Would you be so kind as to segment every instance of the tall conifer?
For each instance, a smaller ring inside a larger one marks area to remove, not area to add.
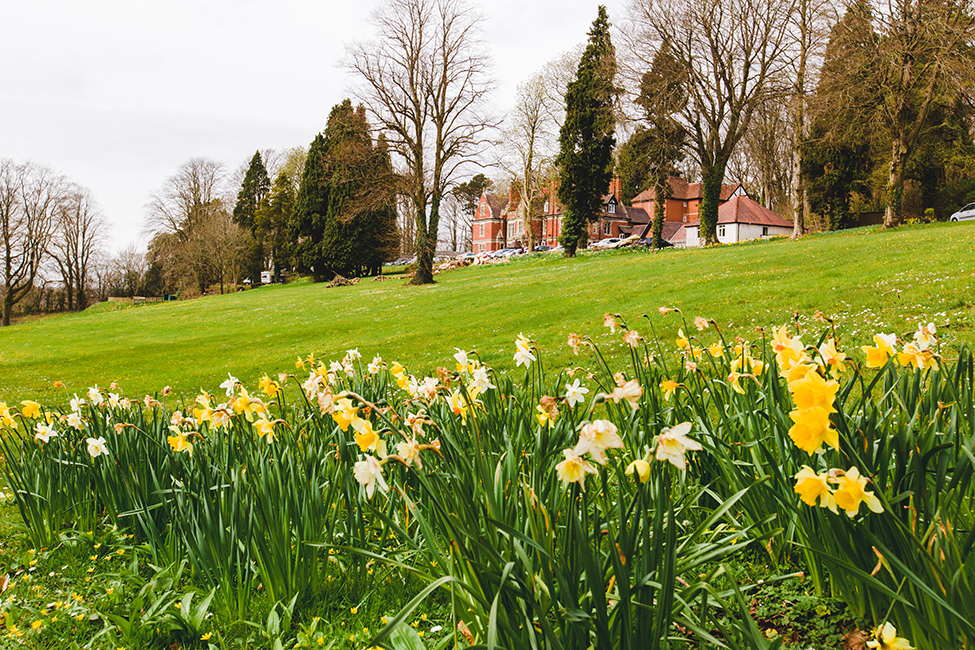
[[[615,51],[611,41],[608,18],[605,6],[601,6],[589,34],[588,44],[581,58],[575,79],[568,84],[566,94],[566,117],[560,132],[560,152],[555,162],[560,170],[560,185],[557,196],[564,207],[562,219],[560,242],[564,248],[566,256],[573,256],[578,246],[585,246],[587,238],[587,226],[602,213],[602,197],[608,190],[612,174],[612,151],[615,144],[614,131],[615,127],[614,102],[618,91],[614,85],[616,69]]]

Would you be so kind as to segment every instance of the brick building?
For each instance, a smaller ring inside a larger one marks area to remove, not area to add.
[[[521,198],[517,190],[512,188],[507,197],[495,194],[483,194],[474,215],[472,239],[474,253],[490,252],[506,248],[519,248],[527,245],[524,223],[519,210]],[[633,198],[632,206],[623,206],[621,199],[621,180],[615,177],[611,182],[608,194],[603,197],[603,211],[590,227],[589,239],[593,241],[610,237],[648,236],[652,222],[654,195],[652,188]],[[689,183],[678,177],[670,177],[671,197],[666,200],[665,213],[665,234],[678,232],[680,225],[697,219],[702,196],[700,183]],[[543,205],[539,215],[533,218],[536,244],[557,245],[561,229],[562,208],[556,197],[557,184],[554,180],[543,193]],[[721,199],[722,204],[735,196],[747,196],[741,184],[727,184],[722,186]]]

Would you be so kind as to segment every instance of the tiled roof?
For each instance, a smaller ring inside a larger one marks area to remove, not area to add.
[[[737,196],[720,206],[718,212],[718,224],[737,223],[742,223],[767,226],[785,227],[789,228],[793,227],[793,223],[781,217],[747,196]],[[686,227],[699,227],[699,219],[688,223]]]
[[[662,222],[662,231],[661,235],[664,240],[673,242],[673,237],[682,229],[684,224],[679,222],[665,221]],[[634,230],[634,234],[640,234],[641,239],[652,237],[652,220],[644,225],[641,226],[639,230]]]
[[[685,180],[679,177],[669,177],[669,182],[671,189],[671,198],[678,200],[697,200],[702,198],[702,183],[689,183]],[[733,183],[731,184],[723,184],[721,190],[720,201],[726,201],[740,188],[740,183]],[[632,203],[648,202],[654,200],[655,194],[653,187],[641,193],[632,199]]]

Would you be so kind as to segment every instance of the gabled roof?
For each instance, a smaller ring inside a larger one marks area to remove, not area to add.
[[[747,196],[736,196],[719,207],[718,214],[718,224],[741,223],[765,226],[792,228],[793,224]],[[687,223],[687,228],[700,226],[699,220]]]
[[[662,230],[661,235],[664,240],[674,243],[674,236],[683,228],[684,223],[668,221],[664,220],[662,223]],[[648,238],[652,236],[652,220],[644,225],[641,225],[639,229],[634,228],[634,234],[639,234],[642,239]]]
[[[702,187],[702,183],[689,183],[680,177],[672,176],[668,179],[671,190],[671,198],[677,200],[698,200],[703,198]],[[722,184],[720,198],[721,201],[728,201],[741,186],[740,182],[731,184]],[[651,188],[641,193],[632,199],[631,203],[636,203],[653,201],[655,197],[655,191]]]
[[[506,201],[506,197],[496,194],[487,194],[486,192],[485,196],[487,203],[491,210],[491,215],[494,219],[499,217]]]

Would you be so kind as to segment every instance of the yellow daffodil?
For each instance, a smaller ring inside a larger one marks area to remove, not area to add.
[[[37,418],[40,414],[40,404],[30,400],[25,400],[21,402],[21,413],[24,417],[31,418]]]
[[[883,512],[882,504],[874,494],[865,490],[868,478],[860,475],[857,467],[852,467],[844,473],[840,470],[833,470],[834,476],[829,480],[838,486],[833,495],[837,505],[846,511],[847,515],[852,518],[858,513],[861,503],[865,503],[872,512],[878,513]]]
[[[898,637],[896,628],[889,622],[885,622],[883,625],[873,630],[871,635],[871,639],[866,642],[866,647],[881,650],[914,650],[907,639]]]
[[[461,416],[463,423],[466,423],[467,412],[469,407],[464,397],[460,392],[455,390],[448,399],[448,404],[454,414]]]
[[[347,431],[349,426],[357,416],[358,409],[348,397],[341,397],[334,401],[334,407],[331,413],[333,418],[343,431]]]
[[[681,328],[678,331],[678,337],[676,340],[676,345],[679,349],[683,350],[688,348],[690,344],[688,339]]]
[[[274,398],[280,392],[280,388],[276,382],[270,379],[268,375],[263,375],[259,382],[259,389],[263,391],[268,396]]]
[[[685,451],[690,450],[702,450],[701,444],[685,436],[692,428],[691,423],[685,422],[663,431],[657,438],[655,456],[658,461],[669,462],[680,470],[686,470]]]
[[[189,433],[181,431],[172,426],[170,430],[174,430],[175,435],[167,437],[167,441],[173,450],[178,453],[186,451],[192,456],[193,446],[189,441]]]
[[[584,482],[586,473],[597,473],[596,469],[586,461],[578,456],[570,449],[563,450],[564,460],[556,466],[557,473],[560,480],[567,484],[574,483],[578,483],[583,490],[585,489]]]
[[[829,411],[823,407],[817,406],[809,408],[790,412],[790,417],[794,423],[789,432],[789,436],[798,447],[810,454],[820,451],[824,442],[835,449],[839,448],[838,432],[833,428],[829,418]]]
[[[860,347],[866,355],[866,364],[868,368],[880,368],[886,365],[889,358],[895,355],[896,335],[892,333],[888,335],[883,333],[879,333],[874,336],[875,347],[865,346]]]
[[[734,391],[740,394],[744,394],[746,392],[744,388],[740,386],[739,380],[743,375],[737,372],[733,371],[728,375],[728,381]]]
[[[260,438],[265,438],[267,443],[269,444],[273,443],[275,438],[274,423],[268,420],[262,416],[257,418],[254,423],[256,429]]]
[[[253,422],[255,415],[265,411],[265,406],[259,399],[251,398],[245,388],[241,387],[239,396],[233,400],[233,407],[235,412],[239,413],[243,413],[248,421]]]
[[[631,462],[627,467],[625,471],[626,475],[632,475],[642,483],[646,483],[650,477],[650,465],[646,460],[638,459]]]
[[[374,430],[370,421],[359,417],[355,416],[351,422],[354,432],[354,438],[359,447],[362,452],[377,450],[380,442],[380,436]]]
[[[917,369],[923,370],[927,368],[938,368],[933,355],[929,350],[920,348],[916,343],[908,342],[903,346],[903,351],[898,353],[897,357],[900,364],[905,367],[912,366]]]
[[[795,475],[796,483],[794,490],[807,505],[815,506],[818,498],[820,507],[828,508],[835,513],[837,512],[836,502],[828,483],[828,474],[824,473],[818,474],[811,468],[804,465],[799,472]]]
[[[724,346],[719,343],[714,343],[707,348],[712,357],[718,358],[723,356],[724,352]]]
[[[675,393],[678,387],[678,383],[675,381],[669,379],[665,379],[660,383],[660,387],[663,392],[664,400],[669,400]]]
[[[830,374],[835,380],[846,369],[845,362],[849,358],[845,353],[841,352],[836,349],[834,339],[830,337],[820,346],[818,350],[825,366],[829,367]]]
[[[0,425],[9,427],[14,425],[15,421],[11,415],[6,403],[0,402]]]
[[[782,368],[791,362],[796,361],[802,356],[804,347],[799,336],[791,337],[788,333],[786,326],[782,325],[774,336],[772,342],[772,346],[773,350],[776,354],[777,364]]]
[[[817,372],[812,371],[806,373],[803,377],[790,383],[789,388],[792,393],[793,401],[797,409],[802,410],[814,407],[824,408],[829,413],[835,412],[833,405],[839,386],[835,380],[826,380]]]

